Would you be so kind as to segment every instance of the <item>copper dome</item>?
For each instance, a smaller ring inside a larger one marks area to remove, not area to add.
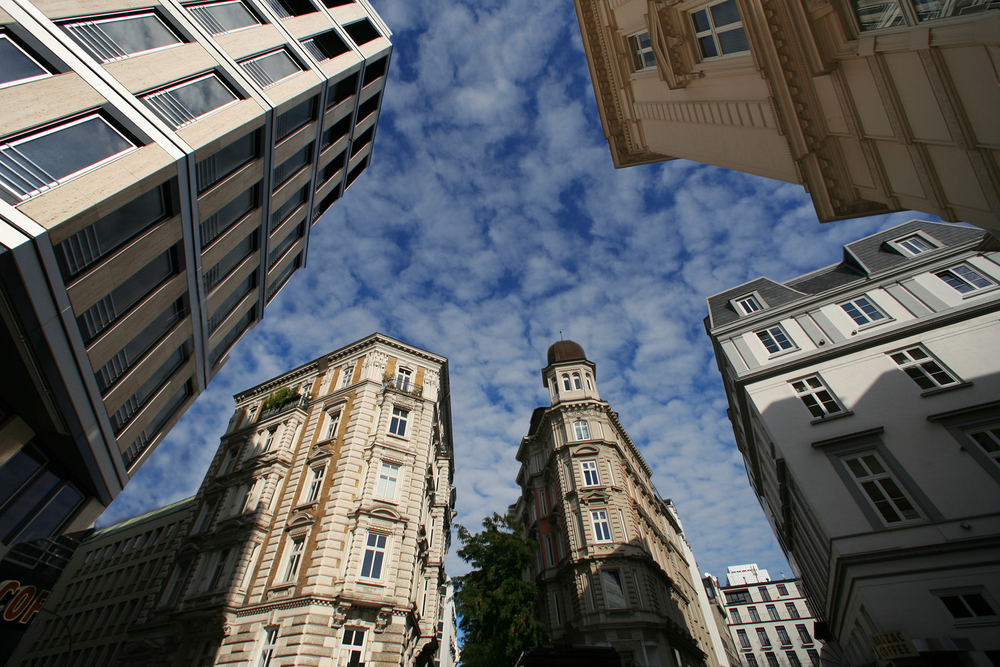
[[[550,365],[561,362],[581,360],[587,360],[583,348],[576,342],[569,340],[560,340],[549,347],[547,355],[548,363]]]

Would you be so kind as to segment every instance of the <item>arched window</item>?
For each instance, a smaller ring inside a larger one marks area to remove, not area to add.
[[[581,377],[579,372],[573,372],[573,379],[574,389],[578,390],[582,389]]]
[[[562,375],[564,390],[568,391],[572,389],[571,385],[570,378],[569,374],[565,373]]]
[[[587,389],[589,390],[593,390],[593,387],[591,375],[588,373],[585,375],[586,379]]]

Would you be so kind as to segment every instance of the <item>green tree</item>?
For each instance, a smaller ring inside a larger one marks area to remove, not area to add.
[[[473,567],[472,571],[456,579],[456,604],[460,627],[464,634],[461,657],[462,664],[471,667],[511,667],[523,649],[540,644],[542,639],[542,626],[538,619],[538,592],[534,583],[522,580],[522,572],[529,568],[532,556],[532,544],[521,537],[521,528],[515,519],[495,514],[482,520],[483,530],[475,535],[462,526],[458,526],[458,535],[462,545],[457,554]]]

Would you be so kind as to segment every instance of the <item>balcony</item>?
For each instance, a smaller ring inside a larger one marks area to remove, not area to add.
[[[385,388],[419,397],[422,396],[422,385],[416,385],[408,378],[388,377],[383,379],[383,387]]]
[[[307,398],[289,390],[283,391],[279,389],[265,399],[260,413],[256,421],[262,422],[286,411],[297,408],[305,408]]]

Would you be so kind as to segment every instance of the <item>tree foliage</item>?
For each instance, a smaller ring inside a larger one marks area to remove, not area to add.
[[[521,537],[521,529],[515,519],[495,514],[483,520],[483,530],[475,535],[462,526],[458,526],[458,535],[462,545],[457,554],[473,567],[472,571],[456,579],[456,603],[460,627],[464,633],[461,662],[469,667],[508,667],[514,664],[522,649],[542,643],[542,626],[538,619],[538,593],[535,584],[522,580],[522,574],[530,565],[533,547]]]

